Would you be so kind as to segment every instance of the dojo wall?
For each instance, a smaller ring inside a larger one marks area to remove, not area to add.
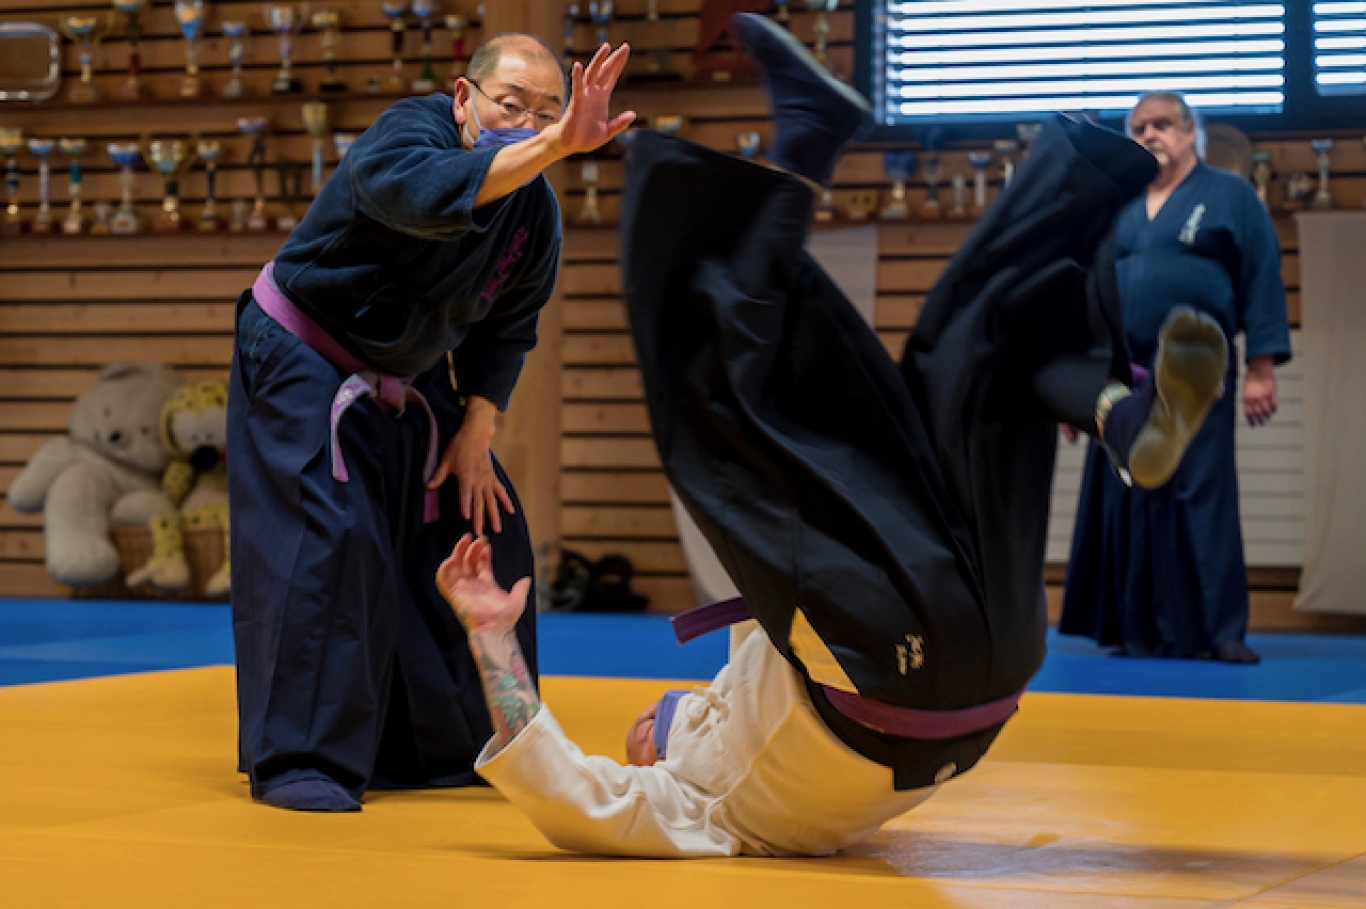
[[[6,487],[39,443],[64,432],[71,399],[92,381],[97,365],[122,358],[173,362],[189,377],[224,372],[230,354],[231,304],[284,235],[223,235],[0,239],[0,490]],[[534,362],[551,383],[549,393],[532,398],[533,417],[560,424],[559,473],[525,478],[551,506],[539,508],[547,554],[558,544],[595,556],[621,551],[637,566],[636,588],[652,596],[652,609],[671,612],[692,605],[692,593],[648,427],[617,277],[617,237],[614,228],[580,228],[570,225],[558,294]],[[22,126],[29,135],[84,135],[100,142],[87,158],[87,199],[117,200],[117,174],[101,147],[109,140],[200,132],[225,143],[219,198],[249,198],[255,190],[235,118],[269,113],[277,123],[272,146],[296,161],[307,159],[309,144],[298,119],[299,98],[280,100],[263,94],[279,62],[274,37],[260,28],[260,3],[215,2],[201,60],[212,93],[226,80],[226,48],[217,23],[236,17],[254,22],[247,69],[258,96],[253,100],[75,106],[55,99],[38,107],[0,106],[0,125]],[[915,320],[925,294],[971,226],[963,223],[910,221],[880,225],[876,328],[891,352],[898,353]],[[763,94],[756,86],[628,83],[620,90],[620,103],[647,118],[674,113],[688,118],[686,138],[731,150],[737,133],[755,129],[769,136]],[[661,0],[662,23],[644,22],[645,0],[619,0],[611,38],[632,41],[639,63],[656,47],[669,47],[671,65],[690,73],[698,0]],[[41,519],[0,506],[0,594],[62,595],[42,568]],[[388,74],[389,35],[376,1],[340,0],[316,5],[342,9],[348,23],[340,45],[344,76],[360,91],[367,76]],[[174,95],[185,57],[167,2],[157,2],[144,44],[145,78],[164,96]],[[848,155],[836,173],[836,199],[842,210],[855,194],[888,191],[879,149]],[[1334,149],[1334,190],[1341,206],[1359,206],[1366,195],[1366,152],[1355,137]],[[58,12],[107,8],[103,0],[0,0],[0,20],[54,21]],[[360,130],[395,98],[357,92],[332,105],[336,128]],[[1315,167],[1305,136],[1253,137],[1272,152],[1278,176]],[[616,215],[624,169],[612,148],[601,158],[602,206],[610,221]],[[834,67],[851,70],[852,3],[847,1],[831,22]],[[120,27],[99,53],[100,83],[116,89],[127,57]],[[1298,262],[1293,221],[1278,219],[1293,317],[1298,317]],[[556,176],[565,213],[572,220],[583,204],[578,162],[568,162]],[[321,69],[318,36],[309,30],[297,42],[300,76],[315,85]],[[136,190],[144,217],[156,214],[161,180],[142,170]],[[182,182],[186,214],[197,218],[205,187],[198,168]],[[36,200],[36,163],[26,154],[22,161],[26,220],[31,220]],[[439,31],[437,75],[444,82],[451,71],[449,32]],[[945,173],[971,173],[963,146],[944,155]],[[53,197],[59,210],[65,199],[65,162],[57,159]],[[591,47],[594,29],[585,21],[575,27],[576,47]],[[409,29],[407,78],[416,76],[417,36]],[[798,11],[794,30],[810,42],[813,16]],[[442,11],[472,13],[475,3],[445,0]],[[65,46],[68,79],[78,71],[75,49]],[[924,196],[923,182],[909,188],[913,210]]]

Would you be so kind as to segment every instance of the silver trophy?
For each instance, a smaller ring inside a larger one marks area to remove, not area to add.
[[[265,231],[270,227],[266,212],[266,205],[264,179],[264,172],[266,161],[266,137],[270,124],[266,117],[259,116],[238,119],[237,128],[251,139],[252,147],[247,161],[253,172],[256,186],[256,194],[251,211],[245,222],[246,229],[252,231]]]
[[[298,161],[278,160],[276,166],[280,189],[280,198],[285,210],[284,214],[277,218],[276,225],[278,230],[289,231],[297,226],[296,204],[302,199],[302,181],[306,165]]]
[[[1311,206],[1315,210],[1331,210],[1334,206],[1333,199],[1329,188],[1330,172],[1330,154],[1334,141],[1330,138],[1311,139],[1310,146],[1317,155],[1318,173],[1317,189],[1314,195]]]
[[[604,220],[599,205],[599,181],[600,177],[598,161],[586,160],[582,162],[581,174],[585,189],[584,204],[577,218],[577,222],[582,225],[598,226],[602,224]]]
[[[736,139],[737,149],[740,155],[745,159],[752,162],[757,160],[762,149],[762,135],[756,131],[751,131],[737,134]]]
[[[246,200],[238,198],[233,200],[230,206],[230,218],[228,228],[230,232],[237,233],[245,232],[251,206]]]
[[[991,151],[970,151],[967,155],[968,162],[974,170],[974,189],[973,194],[974,208],[977,213],[983,212],[987,204],[987,170],[991,163],[993,157]]]
[[[393,90],[403,90],[404,82],[402,77],[404,42],[406,23],[404,19],[408,6],[407,0],[386,0],[381,5],[382,12],[390,23],[392,54],[391,71],[388,82]]]
[[[62,226],[63,233],[73,235],[82,233],[84,228],[84,219],[82,211],[82,191],[83,173],[80,159],[85,155],[88,146],[85,138],[60,138],[57,144],[62,153],[71,159],[69,174],[69,191],[70,205]]]
[[[1259,199],[1263,205],[1269,207],[1270,201],[1269,191],[1272,174],[1270,152],[1263,150],[1256,150],[1253,154],[1254,164],[1252,178]]]
[[[357,134],[349,132],[334,132],[332,138],[339,162],[344,159],[347,153],[358,138]]]
[[[967,204],[967,179],[962,173],[954,173],[950,182],[952,203],[948,216],[954,219],[966,219],[968,215]]]
[[[575,29],[576,21],[582,14],[581,3],[571,0],[565,4],[565,13],[563,43],[563,52],[566,58],[572,57],[575,50]]]
[[[937,220],[943,216],[942,207],[939,197],[939,183],[943,176],[939,153],[936,149],[926,152],[924,174],[926,185],[926,195],[920,210],[921,217],[928,220]]]
[[[248,23],[240,21],[224,21],[222,25],[222,34],[229,39],[228,59],[231,65],[231,76],[221,92],[224,98],[241,98],[247,93],[245,83],[242,77],[242,68],[245,57],[245,39],[249,32]]]
[[[829,69],[829,58],[828,58],[830,26],[828,14],[838,9],[839,0],[806,0],[807,8],[817,14],[813,29],[815,40],[813,51],[814,55],[818,61]]]
[[[113,209],[108,202],[100,201],[93,204],[94,220],[91,229],[91,234],[98,235],[106,235],[110,233],[110,220]]]
[[[422,58],[420,76],[412,82],[411,88],[414,93],[427,94],[435,91],[437,87],[433,62],[432,20],[438,10],[435,0],[412,0],[412,11],[419,20],[422,32],[421,54]]]
[[[0,154],[6,158],[6,182],[7,202],[3,219],[0,223],[0,234],[7,236],[18,236],[22,231],[19,199],[20,179],[17,156],[24,147],[23,129],[0,127]]]
[[[303,103],[301,111],[302,122],[307,133],[312,141],[311,171],[312,189],[315,194],[322,187],[324,164],[324,146],[328,128],[329,116],[328,105],[320,101],[311,101]]]
[[[121,203],[110,223],[110,232],[114,234],[134,234],[140,231],[140,221],[133,203],[133,188],[135,179],[133,169],[141,158],[141,151],[138,143],[126,142],[108,143],[107,150],[111,160],[121,168],[120,183],[122,194]]]
[[[221,150],[220,143],[216,140],[202,140],[197,143],[196,151],[199,159],[204,162],[206,178],[206,200],[200,214],[197,229],[202,232],[217,232],[220,227],[220,220],[217,213],[216,200],[216,187],[217,165]]]
[[[613,0],[592,0],[589,5],[589,12],[590,18],[596,27],[595,35],[597,46],[609,43],[609,28],[613,17],[614,9]]]
[[[1041,132],[1043,126],[1042,122],[1017,123],[1016,130],[1020,145],[1022,160],[1028,157],[1033,143]]]
[[[179,92],[180,97],[190,99],[199,97],[202,91],[202,84],[199,77],[198,56],[198,38],[207,16],[206,3],[202,0],[175,0],[174,11],[177,22],[186,41],[186,73],[182,80]]]
[[[816,206],[813,217],[815,221],[823,223],[833,221],[837,211],[834,193],[828,188],[824,188]]]
[[[53,228],[50,201],[50,171],[49,156],[56,146],[56,142],[50,138],[29,138],[27,143],[28,151],[39,159],[39,210],[31,225],[31,231],[36,234],[50,233]]]
[[[907,182],[916,170],[917,160],[915,153],[908,151],[889,151],[884,154],[883,165],[886,172],[893,181],[893,186],[889,200],[880,213],[881,218],[887,220],[904,220],[909,218],[910,214],[907,198]]]
[[[281,67],[272,82],[271,89],[274,94],[289,94],[302,92],[302,83],[292,74],[292,57],[294,36],[301,31],[309,16],[309,3],[296,4],[266,3],[263,9],[263,14],[268,27],[277,34],[281,59]]]
[[[1015,168],[1013,156],[1019,146],[1015,140],[998,140],[993,143],[993,150],[1001,157],[1002,179],[1002,191],[1014,180]]]

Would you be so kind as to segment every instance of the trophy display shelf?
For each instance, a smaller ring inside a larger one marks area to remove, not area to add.
[[[372,91],[326,92],[309,90],[288,95],[276,94],[262,94],[244,97],[223,97],[211,91],[196,99],[186,99],[178,97],[146,97],[139,99],[108,98],[95,104],[53,99],[49,101],[22,106],[16,104],[6,110],[16,113],[30,113],[48,111],[79,111],[86,114],[100,110],[123,110],[176,108],[233,107],[294,107],[302,102],[321,101],[339,104],[379,101],[390,103],[415,95],[407,91]]]

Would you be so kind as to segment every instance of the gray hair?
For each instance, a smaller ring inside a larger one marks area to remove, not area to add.
[[[1153,91],[1141,95],[1130,112],[1150,100],[1168,102],[1177,107],[1181,115],[1181,125],[1187,129],[1194,129],[1195,134],[1194,145],[1195,152],[1202,161],[1205,157],[1207,140],[1202,118],[1190,106],[1181,94],[1169,91]],[[1130,119],[1126,117],[1126,133]]]

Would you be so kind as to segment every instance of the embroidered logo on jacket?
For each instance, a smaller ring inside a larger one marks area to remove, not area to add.
[[[1190,246],[1194,244],[1206,208],[1205,204],[1197,204],[1182,229],[1178,237],[1179,241],[1184,244]]]
[[[896,645],[899,673],[904,676],[911,670],[918,670],[923,667],[925,660],[922,636],[907,634],[904,642]]]
[[[497,264],[494,278],[490,282],[482,294],[482,299],[489,302],[493,302],[501,288],[507,281],[512,268],[522,257],[526,243],[529,238],[529,231],[525,228],[519,228],[514,234],[506,250]]]

